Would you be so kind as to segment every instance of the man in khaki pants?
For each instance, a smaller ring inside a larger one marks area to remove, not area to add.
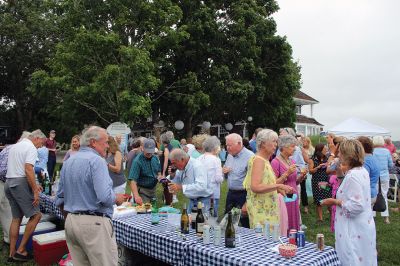
[[[64,210],[68,212],[67,218],[65,224],[65,228],[67,244],[72,257],[73,264],[76,266],[85,265],[118,265],[118,254],[116,240],[111,220],[114,204],[120,205],[124,200],[123,194],[114,194],[112,187],[112,181],[109,175],[107,165],[104,159],[108,145],[108,136],[105,129],[98,127],[91,127],[84,131],[80,140],[81,147],[79,151],[65,162],[61,171],[61,176],[56,201],[57,206],[64,205]]]

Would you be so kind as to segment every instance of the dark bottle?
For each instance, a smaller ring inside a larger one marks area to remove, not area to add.
[[[189,232],[189,217],[187,213],[186,205],[185,203],[182,211],[181,220],[181,233],[186,234],[190,233]]]
[[[43,185],[44,193],[47,195],[51,195],[51,186],[49,178],[46,173],[45,175]]]
[[[232,214],[230,211],[228,214],[228,221],[227,226],[225,232],[225,247],[229,248],[233,248],[236,246],[235,239],[235,229],[232,220]]]
[[[196,233],[198,236],[202,236],[203,234],[203,228],[205,221],[204,214],[203,216],[202,209],[202,203],[200,202],[198,202],[197,210],[196,223]]]
[[[191,226],[194,231],[196,228],[196,221],[197,211],[197,207],[195,206],[193,206],[191,210]]]
[[[155,225],[159,223],[160,219],[159,214],[159,209],[158,211],[156,200],[153,200],[152,204],[151,215],[151,224]]]

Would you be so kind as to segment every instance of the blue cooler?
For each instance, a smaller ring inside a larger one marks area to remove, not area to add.
[[[38,235],[52,232],[56,231],[56,225],[50,222],[40,222],[42,223],[38,223],[33,233],[30,237],[28,241],[26,246],[26,250],[31,253],[33,249],[32,236],[34,235]],[[22,239],[25,229],[26,226],[24,225],[25,226],[20,226],[19,235],[16,245],[17,247],[18,248]]]

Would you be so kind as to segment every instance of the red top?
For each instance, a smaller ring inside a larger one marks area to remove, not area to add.
[[[388,146],[385,142],[384,147],[387,148],[390,152],[391,154],[396,153],[396,148],[394,144],[392,143],[389,145]]]
[[[45,144],[46,148],[51,149],[56,149],[56,143],[55,139],[51,140],[52,139],[47,138]],[[55,157],[55,151],[50,151],[49,149],[49,155],[54,155]]]

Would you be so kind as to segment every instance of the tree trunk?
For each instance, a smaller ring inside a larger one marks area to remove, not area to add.
[[[192,121],[192,117],[188,117],[190,118],[185,119],[185,129],[186,137],[187,139],[191,139],[193,135]]]

